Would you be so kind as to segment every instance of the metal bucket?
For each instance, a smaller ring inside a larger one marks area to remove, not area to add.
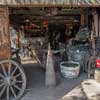
[[[60,67],[62,75],[66,78],[77,78],[79,76],[80,68],[80,64],[78,62],[70,61],[65,61],[60,63]]]

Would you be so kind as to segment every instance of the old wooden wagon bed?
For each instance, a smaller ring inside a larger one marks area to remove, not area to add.
[[[8,9],[6,8],[0,8],[0,100],[12,100],[10,99],[18,100],[22,95],[23,94],[26,87],[26,77],[23,69],[20,64],[16,61],[12,60],[12,56],[14,55],[18,58],[17,53],[18,55],[18,51],[17,49],[15,50],[11,50],[10,41],[10,35],[7,33],[9,33],[8,29],[9,31],[9,26]]]

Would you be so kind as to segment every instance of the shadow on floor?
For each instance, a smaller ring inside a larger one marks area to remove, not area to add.
[[[39,66],[39,65],[35,63],[36,64],[29,64],[23,65],[23,67],[25,71],[27,78],[27,89],[25,95],[21,100],[60,100],[63,96],[74,88],[82,82],[83,80],[87,78],[86,74],[85,73],[81,74],[78,78],[74,79],[67,79],[63,78],[60,72],[56,72],[57,81],[57,85],[54,87],[45,87],[45,69],[44,69],[40,67]],[[85,94],[84,93],[83,99],[77,98],[75,97],[71,97],[74,99],[63,99],[66,100],[88,100],[85,98]]]

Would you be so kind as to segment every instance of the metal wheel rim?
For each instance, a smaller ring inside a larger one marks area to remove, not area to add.
[[[0,65],[1,68],[2,66],[1,70],[2,68],[2,73],[0,73],[0,83],[1,81],[0,86],[2,89],[0,91],[0,96],[1,100],[2,100],[2,97],[5,93],[6,95],[6,100],[11,100],[11,98],[17,100],[22,96],[25,90],[26,86],[26,78],[25,73],[23,69],[19,64],[14,61],[10,60],[4,60],[0,62],[1,67]],[[4,65],[2,65],[6,63],[10,65],[6,68],[8,69],[6,70]],[[21,79],[20,80],[16,78],[20,77]],[[13,64],[15,67],[12,67]],[[15,68],[12,70],[10,69]],[[18,72],[17,73],[17,74],[14,73]],[[9,95],[12,94],[12,96]],[[16,92],[17,91],[19,92]]]

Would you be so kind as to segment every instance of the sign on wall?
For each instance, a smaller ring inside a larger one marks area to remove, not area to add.
[[[87,5],[100,5],[100,0],[0,0],[0,4],[14,5],[17,5],[22,4],[20,5],[27,4],[71,4],[82,5],[80,4]]]

